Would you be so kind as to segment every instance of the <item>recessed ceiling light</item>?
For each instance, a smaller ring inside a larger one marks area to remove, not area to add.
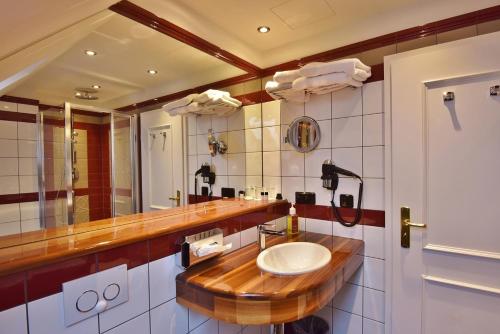
[[[158,73],[158,71],[153,69],[148,69],[147,72],[148,74],[153,75],[154,75]]]
[[[97,52],[92,50],[85,50],[85,54],[89,56],[96,56],[97,54]]]
[[[268,33],[270,31],[270,27],[266,26],[259,26],[257,29],[258,32],[263,33]]]
[[[81,96],[81,93],[80,92],[76,92],[75,95],[76,96]]]
[[[99,85],[95,84],[91,86],[91,87],[95,89],[99,89],[102,87]]]

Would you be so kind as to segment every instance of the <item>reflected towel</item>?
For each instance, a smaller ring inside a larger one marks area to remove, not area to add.
[[[274,74],[273,79],[275,82],[281,83],[285,83],[292,82],[296,79],[300,77],[300,75],[299,70],[288,70],[290,71],[285,71],[277,72]]]

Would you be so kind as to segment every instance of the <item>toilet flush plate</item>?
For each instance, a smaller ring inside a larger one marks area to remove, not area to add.
[[[127,266],[125,264],[71,281],[63,283],[64,318],[66,327],[67,327],[105,311],[118,305],[128,301],[128,277]]]

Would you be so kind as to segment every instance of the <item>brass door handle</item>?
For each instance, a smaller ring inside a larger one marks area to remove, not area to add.
[[[410,215],[410,208],[408,207],[401,207],[401,247],[405,248],[409,248],[410,246],[410,227],[425,228],[428,226],[425,224],[415,223],[411,222]]]
[[[180,193],[181,195],[180,190],[177,190],[176,192],[176,196],[174,197],[169,197],[170,200],[175,200],[176,202],[176,206],[179,207],[180,205],[180,200],[181,198]]]

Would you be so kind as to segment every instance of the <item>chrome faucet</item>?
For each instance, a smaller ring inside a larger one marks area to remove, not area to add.
[[[266,247],[266,235],[274,235],[283,236],[285,235],[285,231],[277,231],[265,228],[276,228],[276,224],[261,224],[263,225],[258,225],[257,229],[258,231],[258,240],[259,250],[262,251],[267,248]]]

